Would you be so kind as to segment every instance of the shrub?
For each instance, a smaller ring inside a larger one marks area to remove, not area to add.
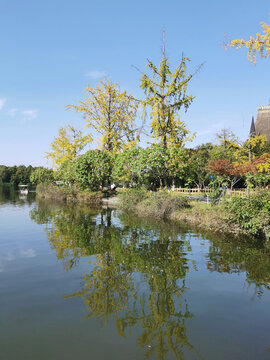
[[[226,203],[226,207],[228,211],[229,218],[232,222],[236,222],[246,233],[257,236],[261,235],[265,237],[270,237],[270,191],[261,191],[246,198],[232,197],[231,200]]]
[[[165,192],[150,193],[145,190],[141,189],[131,189],[133,190],[128,190],[120,194],[121,208],[127,210],[134,210],[138,211],[141,215],[164,219],[169,218],[170,214],[174,212],[183,208],[190,207],[187,198],[183,197],[177,197],[172,195]]]
[[[80,202],[94,204],[101,204],[102,202],[103,195],[102,192],[97,192],[83,191],[79,191],[76,196],[77,201]]]
[[[138,208],[139,208],[139,212],[146,216],[149,216],[157,218],[168,219],[171,214],[184,208],[189,207],[188,201],[186,197],[176,197],[169,194],[165,192],[159,192],[157,193],[153,193],[147,198],[139,203]]]
[[[63,201],[67,199],[67,193],[65,189],[64,188],[60,188],[55,185],[46,183],[41,183],[37,185],[36,190],[37,195],[42,198],[48,199],[52,199],[58,201]]]
[[[69,186],[59,187],[55,185],[51,184],[42,183],[37,185],[36,191],[39,197],[47,199],[50,199],[58,201],[76,201],[84,203],[101,204],[103,196],[102,192],[95,192],[84,190],[79,190],[74,186]]]
[[[119,194],[120,204],[121,209],[126,210],[135,210],[137,204],[144,200],[145,199],[150,195],[150,193],[144,189],[127,189],[123,191],[122,190]]]

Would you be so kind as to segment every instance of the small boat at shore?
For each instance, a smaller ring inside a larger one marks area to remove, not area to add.
[[[19,192],[22,194],[27,195],[28,193],[28,185],[19,185]]]

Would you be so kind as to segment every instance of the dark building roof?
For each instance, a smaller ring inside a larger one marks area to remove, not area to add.
[[[256,132],[255,127],[254,118],[252,115],[252,120],[250,130],[249,136],[250,138],[256,136]]]
[[[268,141],[270,141],[270,102],[269,105],[263,106],[259,106],[258,109],[257,118],[255,124],[255,129],[256,135],[264,135],[266,136]]]

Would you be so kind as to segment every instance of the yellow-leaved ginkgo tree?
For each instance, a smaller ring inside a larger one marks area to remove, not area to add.
[[[46,157],[52,160],[54,168],[59,168],[61,164],[68,160],[71,160],[77,157],[81,151],[85,148],[86,145],[92,141],[91,135],[85,135],[84,137],[82,131],[75,129],[72,125],[67,125],[59,129],[58,135],[51,144],[51,152],[46,153]]]
[[[239,38],[231,41],[225,46],[229,46],[238,49],[245,47],[248,49],[248,57],[249,61],[256,65],[256,57],[257,53],[263,58],[267,58],[270,54],[270,26],[262,22],[261,21],[261,25],[263,29],[263,33],[262,34],[258,33],[254,36],[250,36],[248,40],[241,39]]]
[[[103,79],[93,88],[87,87],[86,91],[88,96],[84,101],[80,101],[78,105],[67,105],[67,107],[76,111],[82,114],[86,121],[86,125],[100,135],[99,141],[102,149],[109,151],[119,150],[126,144],[132,142],[136,142],[135,118],[137,113],[138,103],[133,97],[125,92],[121,92],[119,86],[108,79]]]
[[[140,87],[144,90],[145,98],[142,102],[144,109],[150,108],[151,128],[152,136],[166,148],[170,145],[182,146],[189,132],[180,117],[179,112],[181,108],[188,109],[194,98],[193,96],[187,94],[187,87],[194,74],[187,74],[187,63],[191,60],[183,55],[179,64],[174,71],[170,70],[169,62],[164,53],[162,59],[157,68],[150,60],[147,60],[147,69],[148,67],[152,75],[148,76],[146,72],[142,74]],[[200,66],[196,72],[199,70]]]

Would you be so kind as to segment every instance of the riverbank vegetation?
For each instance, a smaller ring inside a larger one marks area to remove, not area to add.
[[[241,146],[226,138],[216,145],[209,143],[193,149],[173,146],[165,147],[161,144],[152,144],[145,148],[137,146],[113,152],[99,149],[91,150],[76,158],[66,161],[54,172],[42,169],[38,169],[32,174],[32,178],[35,183],[55,181],[60,181],[68,186],[76,184],[79,188],[96,191],[114,183],[119,187],[143,187],[151,189],[178,187],[192,188],[196,187],[200,189],[209,188],[214,189],[224,186],[231,189],[237,186],[251,188],[264,188],[270,185],[270,153],[267,153],[269,145],[264,136],[258,136],[251,139]]]
[[[67,201],[83,203],[100,204],[102,203],[102,199],[105,195],[100,191],[98,192],[82,190],[79,190],[75,187],[60,187],[56,185],[46,183],[42,183],[37,185],[36,191],[39,197],[46,199],[52,199],[56,201]]]
[[[204,229],[219,232],[250,235],[266,239],[270,239],[270,191],[260,191],[245,198],[241,198],[236,196],[230,197],[224,197],[222,202],[216,204],[204,202],[199,202],[174,193],[160,192],[156,193],[137,190],[127,190],[120,193],[120,207],[124,210],[132,211],[142,216],[151,217],[159,219],[170,219],[185,223]]]

